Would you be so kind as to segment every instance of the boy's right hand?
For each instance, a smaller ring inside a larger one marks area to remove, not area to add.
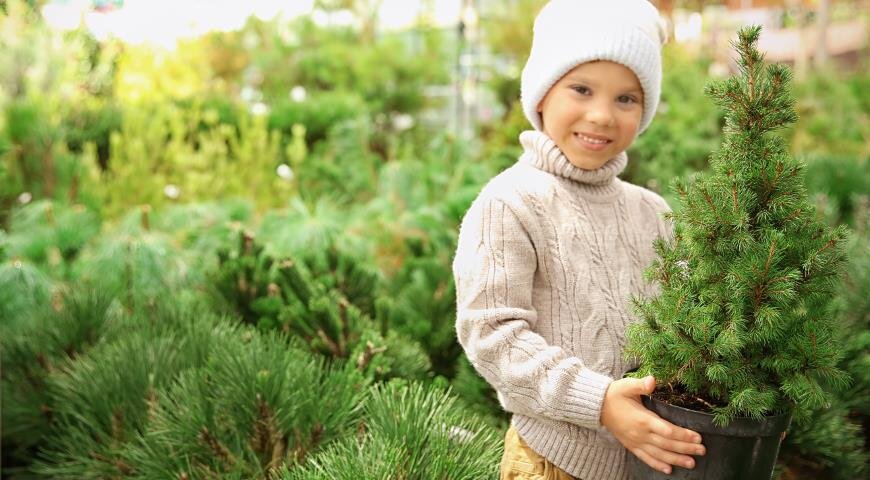
[[[672,424],[644,407],[640,400],[640,395],[650,395],[655,389],[655,379],[651,375],[642,379],[626,378],[614,381],[607,387],[601,413],[601,424],[632,453],[651,467],[667,474],[671,474],[671,464],[691,469],[696,465],[691,455],[705,455],[705,450],[701,437],[698,433]]]

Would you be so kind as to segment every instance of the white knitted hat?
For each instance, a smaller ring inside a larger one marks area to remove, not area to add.
[[[659,102],[661,78],[661,46],[667,41],[667,32],[656,8],[647,0],[552,0],[544,6],[535,19],[531,52],[522,73],[521,86],[521,101],[525,115],[537,130],[542,130],[542,122],[537,107],[550,88],[568,72],[578,65],[592,60],[607,60],[622,64],[634,72],[644,91],[644,107],[638,135],[646,129],[653,117]]]

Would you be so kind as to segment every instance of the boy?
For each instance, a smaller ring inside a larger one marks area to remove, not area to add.
[[[661,214],[669,209],[662,197],[616,178],[628,164],[625,151],[651,121],[658,103],[661,78],[661,45],[667,40],[656,8],[646,0],[551,0],[536,17],[532,50],[522,74],[521,101],[525,114],[535,129],[519,135],[524,151],[517,163],[495,177],[483,188],[462,221],[453,269],[457,291],[457,337],[476,370],[496,389],[502,406],[513,414],[506,438],[500,478],[609,480],[626,478],[626,456],[631,452],[652,467],[670,474],[672,465],[693,468],[692,456],[705,453],[699,434],[667,422],[643,407],[638,396],[654,391],[655,379],[622,379],[634,367],[622,359],[625,326],[631,321],[630,297],[652,295],[654,287],[643,280],[642,271],[654,258],[653,239],[671,236]]]

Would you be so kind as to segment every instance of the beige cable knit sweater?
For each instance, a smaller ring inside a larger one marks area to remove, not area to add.
[[[659,195],[615,178],[627,165],[626,153],[619,154],[597,170],[583,170],[572,165],[549,137],[538,131],[526,131],[519,136],[524,152],[517,163],[488,181],[462,220],[453,268],[457,292],[457,337],[476,370],[494,387],[505,410],[512,413],[512,424],[531,448],[573,476],[588,480],[626,479],[626,449],[600,425],[600,412],[606,387],[636,365],[627,365],[622,356],[625,328],[632,320],[630,297],[654,294],[655,286],[643,280],[642,271],[654,258],[653,239],[672,235],[670,228],[661,215],[669,207]]]

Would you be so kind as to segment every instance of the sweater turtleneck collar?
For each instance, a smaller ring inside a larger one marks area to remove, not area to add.
[[[586,170],[573,165],[565,156],[553,140],[542,132],[535,130],[529,130],[521,133],[519,138],[524,150],[520,160],[546,172],[569,179],[588,187],[596,193],[603,194],[614,193],[620,189],[619,181],[616,177],[626,168],[628,159],[624,151],[616,155],[596,170]]]

